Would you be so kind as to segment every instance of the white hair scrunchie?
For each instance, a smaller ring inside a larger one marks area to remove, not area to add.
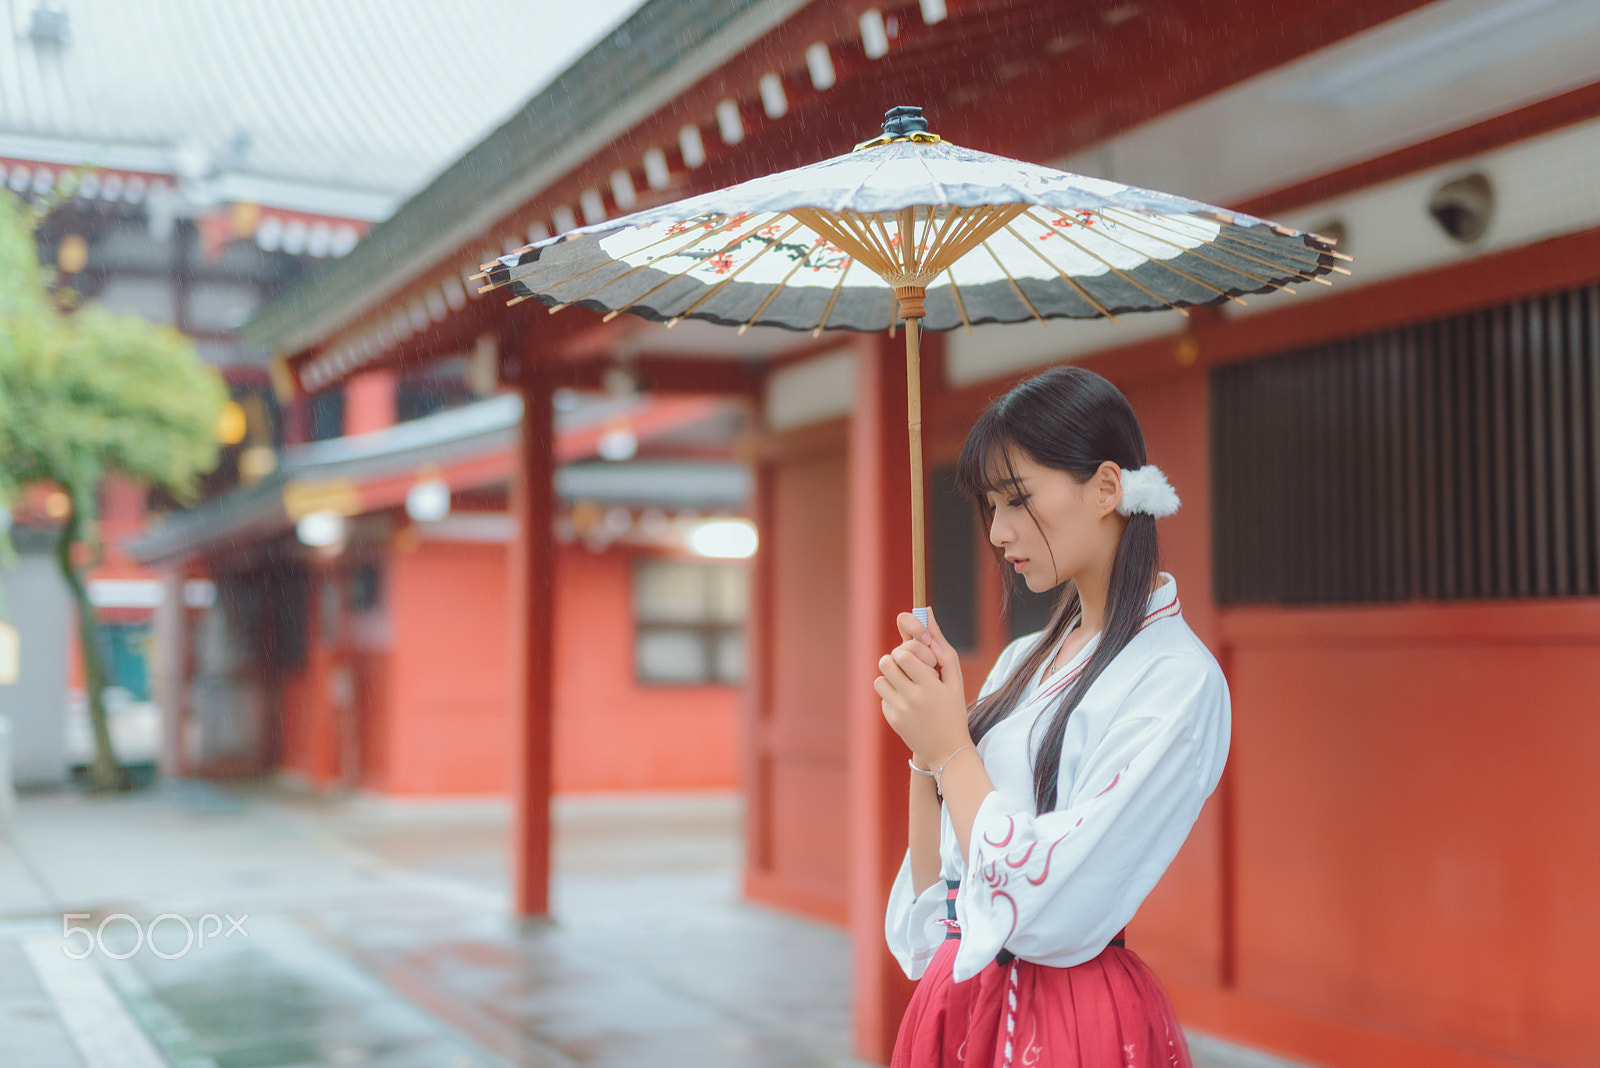
[[[1123,494],[1117,510],[1121,515],[1130,516],[1137,513],[1148,514],[1156,518],[1163,518],[1178,512],[1180,505],[1180,499],[1160,468],[1148,464],[1135,470],[1120,468]]]

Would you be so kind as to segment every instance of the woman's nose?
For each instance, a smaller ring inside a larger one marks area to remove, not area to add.
[[[1004,548],[1008,542],[1012,540],[1009,526],[1003,526],[997,514],[990,523],[989,539],[994,546]]]

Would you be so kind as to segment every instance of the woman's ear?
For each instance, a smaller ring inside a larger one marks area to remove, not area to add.
[[[1115,461],[1105,461],[1099,467],[1091,480],[1094,496],[1095,510],[1102,517],[1115,512],[1122,499],[1121,468]]]

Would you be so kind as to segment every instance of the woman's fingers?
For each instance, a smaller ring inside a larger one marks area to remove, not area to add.
[[[953,652],[943,635],[940,627],[930,608],[929,613],[929,622],[930,644],[936,651],[941,650],[948,652]]]
[[[935,665],[926,662],[919,654],[910,647],[913,643],[908,643],[892,650],[890,657],[895,664],[904,674],[910,683],[917,685],[925,685],[938,681],[938,674]]]
[[[903,666],[897,660],[893,651],[880,658],[878,665],[881,673],[891,686],[900,689],[908,687],[911,683]]]
[[[917,640],[927,645],[929,638],[927,629],[914,614],[907,612],[897,614],[896,621],[897,628],[903,640]]]
[[[937,655],[932,647],[917,639],[907,639],[899,648],[907,651],[932,668],[938,668]]]
[[[885,720],[897,734],[901,732],[903,727],[904,699],[887,679],[881,676],[874,681],[874,690],[880,697],[880,707]]]
[[[931,648],[935,655],[936,666],[944,680],[959,685],[961,677],[960,673],[959,656],[944,637],[936,619],[930,609],[929,617],[932,640]]]

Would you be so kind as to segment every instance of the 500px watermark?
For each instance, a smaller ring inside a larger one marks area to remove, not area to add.
[[[147,944],[151,952],[163,959],[170,960],[185,957],[191,950],[204,948],[208,937],[213,941],[230,938],[237,933],[247,939],[249,935],[244,926],[248,913],[237,918],[227,914],[206,913],[195,925],[183,916],[172,913],[159,914],[146,926],[127,913],[116,913],[105,916],[96,927],[80,926],[72,921],[92,919],[91,913],[66,913],[62,915],[63,929],[63,954],[69,958],[81,961],[97,951],[104,956],[119,960],[130,958]],[[122,921],[132,929],[133,945],[120,953],[106,947],[105,930],[115,921]],[[171,952],[156,944],[157,929],[164,924],[174,935],[181,929],[185,941],[181,948]],[[213,925],[208,932],[207,923]],[[224,931],[224,919],[228,925]]]

